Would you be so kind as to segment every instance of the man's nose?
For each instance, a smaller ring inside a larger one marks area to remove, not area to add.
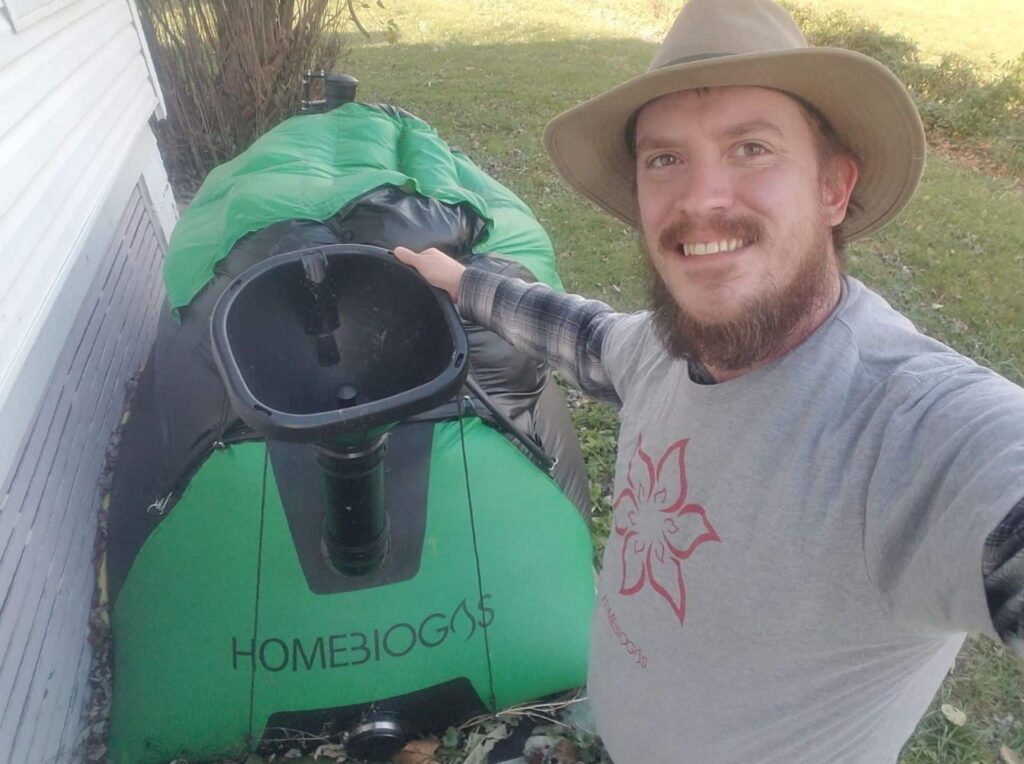
[[[728,211],[732,208],[734,200],[732,180],[727,168],[717,158],[709,159],[691,162],[687,172],[681,177],[677,200],[679,211],[694,217],[705,217]]]

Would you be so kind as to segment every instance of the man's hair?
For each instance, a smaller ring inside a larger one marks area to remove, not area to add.
[[[815,138],[818,163],[824,173],[834,166],[833,159],[844,156],[852,160],[860,170],[861,163],[855,153],[844,145],[827,119],[816,107],[804,99],[786,91],[779,91],[793,99],[801,108]],[[636,158],[636,126],[641,107],[632,114],[626,124],[625,139],[630,155]],[[831,228],[833,248],[836,256],[841,258],[846,246],[846,236],[844,230],[844,222]],[[697,92],[702,95],[708,92],[709,88],[696,88]],[[829,183],[836,181],[834,177],[822,178]],[[636,199],[636,179],[634,173],[634,199]],[[850,207],[854,207],[855,203],[851,198]]]
[[[822,171],[830,174],[822,179],[829,184],[837,181],[831,168],[835,167],[834,159],[844,156],[852,160],[859,170],[861,166],[859,159],[853,152],[841,142],[827,118],[814,106],[802,98],[789,93],[784,93],[795,100],[802,108],[804,115],[812,129],[816,144],[818,164]],[[845,220],[832,228],[832,241],[835,254],[841,258],[846,247]],[[849,206],[854,207],[855,203],[851,197]]]

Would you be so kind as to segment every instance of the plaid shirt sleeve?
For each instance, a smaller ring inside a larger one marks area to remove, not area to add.
[[[543,357],[571,383],[593,398],[617,406],[621,404],[612,382],[601,360],[603,343],[609,329],[622,314],[616,314],[607,304],[573,295],[557,293],[543,284],[526,282],[470,266],[463,274],[459,288],[458,308],[464,318],[478,323],[494,331],[514,346],[536,357]]]
[[[1014,648],[1020,656],[1024,658],[1024,499],[1022,499],[987,537],[983,554],[983,580],[991,618],[996,631],[1004,642]]]

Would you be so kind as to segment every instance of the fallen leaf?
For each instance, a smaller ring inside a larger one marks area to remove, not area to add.
[[[459,730],[454,727],[450,727],[444,730],[444,735],[441,739],[441,745],[445,748],[456,748],[459,744]]]
[[[418,740],[410,741],[392,759],[393,764],[436,764],[436,760],[433,755],[440,745],[440,741],[436,737]]]
[[[963,726],[967,720],[967,715],[961,710],[949,704],[943,704],[941,707],[941,712],[949,722],[958,727]]]
[[[474,732],[469,735],[466,749],[467,754],[462,764],[484,764],[488,755],[497,743],[507,737],[510,733],[505,724],[499,724],[492,729],[485,733]]]
[[[554,764],[576,764],[580,758],[580,754],[575,744],[571,741],[565,738],[561,738],[558,742],[555,747],[553,759]]]
[[[1005,764],[1022,764],[1021,758],[1015,751],[1004,745],[1000,749],[1000,757]]]
[[[540,734],[535,734],[527,739],[524,746],[523,757],[530,764],[543,764],[543,762],[548,761],[555,746],[554,740],[546,735]]]

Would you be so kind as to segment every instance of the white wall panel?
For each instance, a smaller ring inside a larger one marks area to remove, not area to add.
[[[33,49],[42,46],[51,47],[51,53],[56,49],[48,41],[54,35],[77,24],[81,17],[101,6],[112,6],[121,0],[77,0],[57,9],[56,12],[28,28],[19,30],[8,24],[0,25],[0,68],[6,67],[12,61],[23,58]]]
[[[75,2],[75,0],[5,0],[6,7],[13,26],[16,30],[24,30],[43,19],[56,13]]]
[[[109,439],[120,415],[125,383],[149,349],[163,296],[160,272],[163,251],[177,214],[148,119],[163,108],[132,0],[4,0],[0,20],[0,517],[0,760],[39,762],[78,760],[90,657],[86,636],[94,584],[92,561],[99,497],[97,485]]]
[[[12,398],[16,379],[55,360],[55,347],[44,342],[40,332],[54,310],[68,314],[69,303],[62,289],[72,275],[86,284],[97,263],[81,250],[130,148],[159,102],[130,0],[78,0],[22,32],[0,29],[0,128],[0,252],[0,433],[22,433],[32,401]],[[14,438],[0,438],[0,477],[11,467]]]
[[[0,512],[8,541],[0,555],[0,750],[11,752],[11,761],[48,761],[59,755],[70,761],[81,734],[81,710],[87,693],[81,683],[86,668],[83,650],[93,587],[92,556],[99,499],[98,481],[109,437],[120,417],[126,380],[137,368],[151,344],[162,294],[160,263],[166,242],[140,177],[133,190],[74,323],[69,330],[15,470],[1,488],[8,500]]]

